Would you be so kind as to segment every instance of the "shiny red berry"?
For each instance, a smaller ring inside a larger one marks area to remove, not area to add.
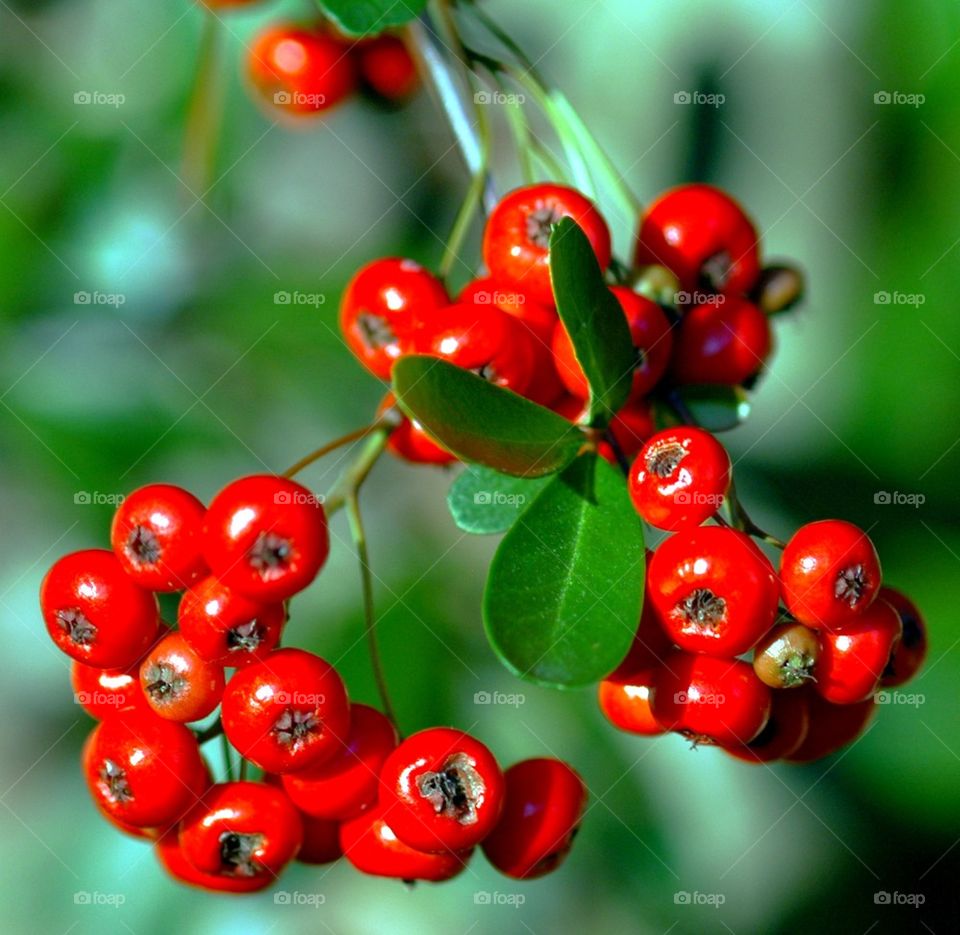
[[[823,520],[802,526],[788,542],[782,554],[780,572],[784,600],[788,610],[796,619],[812,628],[841,628],[851,623],[871,605],[881,585],[881,569],[876,550],[866,533],[853,524],[838,520]]]
[[[380,770],[385,759],[398,743],[397,732],[387,717],[375,709],[361,704],[351,706],[351,721],[346,746],[329,760],[312,767],[282,776],[283,787],[290,798],[299,809],[317,819],[340,821],[354,817],[375,803],[378,797]]]
[[[651,391],[665,373],[671,359],[672,337],[670,325],[662,309],[655,302],[624,287],[614,286],[610,290],[617,299],[625,315],[636,354],[636,363],[633,370],[632,393],[634,398],[642,397]],[[558,322],[552,337],[552,348],[557,371],[567,391],[581,398],[589,396],[589,384],[575,353],[573,345],[562,322]]]
[[[520,320],[539,340],[542,344],[550,345],[558,319],[557,313],[552,305],[538,301],[524,289],[514,284],[498,282],[494,277],[488,276],[471,280],[459,294],[458,303],[473,304],[496,307]]]
[[[877,708],[873,698],[859,703],[836,705],[830,703],[814,692],[806,692],[809,705],[809,728],[806,738],[796,750],[784,756],[786,760],[796,763],[805,763],[818,760],[840,749],[864,733]]]
[[[531,335],[515,318],[493,306],[457,304],[447,307],[434,323],[423,331],[418,341],[418,351],[442,358],[459,367],[473,372],[487,381],[523,395],[533,381],[536,362]]]
[[[705,384],[738,385],[748,381],[759,373],[772,352],[772,334],[768,318],[756,305],[741,298],[721,296],[693,307],[686,312],[674,334],[674,348],[670,374],[678,384]]]
[[[340,825],[340,843],[345,857],[352,865],[365,874],[414,881],[440,882],[453,878],[463,871],[471,855],[471,851],[428,853],[417,850],[400,841],[384,818],[389,806],[379,805],[366,811],[359,816]]]
[[[83,772],[91,793],[98,807],[120,821],[133,826],[150,828],[165,827],[178,820],[203,792],[207,783],[207,771],[193,733],[185,726],[163,719],[145,707],[140,709],[114,714],[97,725],[84,748]]]
[[[754,763],[766,763],[785,758],[796,752],[806,739],[810,726],[810,711],[809,688],[798,691],[775,691],[772,695],[772,708],[770,718],[762,731],[749,744],[738,744],[725,747],[726,752],[739,759]]]
[[[570,850],[586,805],[588,793],[581,777],[567,763],[551,758],[533,758],[514,764],[505,773],[505,801],[500,821],[483,843],[483,851],[492,865],[507,876],[517,879],[531,879],[543,876],[557,869]]]
[[[126,497],[115,513],[111,529],[111,545],[123,568],[139,586],[152,591],[177,591],[186,589],[206,572],[201,550],[201,533],[205,507],[195,496],[180,487],[164,484],[152,484],[141,488]]]
[[[227,587],[250,599],[264,603],[282,601],[302,590],[311,583],[326,560],[329,550],[327,523],[322,503],[308,489],[291,480],[273,475],[256,475],[232,481],[212,501],[207,512],[203,530],[204,555],[211,570]]]
[[[654,689],[653,714],[667,728],[681,733],[697,743],[714,743],[726,746],[749,743],[764,729],[770,715],[772,703],[772,691],[758,679],[749,664],[735,659],[720,659],[700,654],[679,652],[665,659],[658,673]]]
[[[851,704],[865,701],[874,694],[902,636],[902,623],[897,611],[882,598],[877,600],[854,622],[845,626],[841,632],[823,631],[820,635],[821,648],[813,673],[816,691],[826,700],[834,704]]]
[[[363,365],[378,378],[389,380],[393,364],[401,357],[413,351],[416,335],[421,327],[434,320],[450,301],[445,288],[439,279],[415,261],[401,258],[382,258],[367,264],[354,275],[343,294],[340,309],[340,327],[348,346]]]
[[[758,280],[760,272],[759,238],[754,225],[737,202],[723,191],[705,184],[688,184],[667,191],[647,208],[642,221],[635,258],[636,266],[655,264],[665,266],[677,276],[683,290],[693,293],[702,291],[734,295],[747,293]]]
[[[720,510],[730,484],[731,470],[730,458],[722,444],[710,432],[694,427],[680,427],[659,432],[648,439],[641,449],[632,467],[629,478],[629,492],[637,512],[648,523],[659,528],[673,531],[698,525]]]
[[[332,108],[353,92],[356,86],[355,66],[347,44],[319,27],[302,27],[294,24],[284,23],[269,27],[253,39],[248,58],[248,76],[264,101],[283,112],[298,116],[315,114]]]
[[[79,662],[96,667],[126,668],[137,663],[157,637],[159,620],[156,598],[131,580],[114,554],[107,550],[91,549],[69,554],[58,560],[47,573],[40,587],[41,610],[49,635],[61,650]]]
[[[559,185],[537,184],[514,190],[501,200],[489,217],[483,237],[483,257],[490,274],[499,281],[516,285],[538,301],[550,305],[554,304],[549,265],[549,240],[553,227],[565,217],[571,217],[588,237],[602,269],[606,269],[611,259],[610,232],[604,219],[592,202],[576,190]]]
[[[254,892],[265,888],[274,882],[274,877],[261,875],[249,877],[227,876],[215,873],[207,873],[197,869],[185,856],[179,842],[178,828],[174,827],[165,833],[159,840],[154,850],[161,865],[169,876],[181,883],[208,891],[238,893]]]
[[[361,76],[366,85],[382,97],[392,101],[397,101],[406,98],[417,88],[418,76],[415,64],[404,42],[395,35],[382,35],[369,41],[358,44],[354,50]]]
[[[889,587],[882,587],[879,592],[878,599],[885,600],[895,608],[901,620],[903,631],[901,640],[894,650],[885,670],[881,683],[885,687],[896,687],[911,680],[921,668],[927,652],[927,634],[925,622],[919,610],[912,600],[901,592]]]
[[[413,735],[402,742],[386,759],[381,773],[380,802],[385,808],[384,817],[399,839],[414,849],[431,852],[458,851],[470,848],[485,838],[496,824],[503,806],[504,786],[503,774],[489,749],[470,735],[451,728],[430,728]]]
[[[135,708],[145,706],[146,702],[140,687],[138,670],[136,666],[128,668],[96,668],[74,661],[71,670],[71,680],[74,693],[74,700],[89,714],[97,720],[101,720],[118,712],[131,710]]]
[[[457,458],[443,447],[429,435],[419,422],[401,413],[399,426],[393,429],[387,444],[387,450],[396,457],[412,463],[442,465],[450,464],[456,462]],[[384,398],[378,409],[378,417],[395,405],[395,396],[389,392]]]
[[[799,688],[809,682],[820,654],[820,642],[816,632],[794,621],[779,624],[759,642],[755,648],[753,666],[758,678],[770,687],[777,689],[788,689]]]
[[[773,624],[777,612],[779,596],[777,579],[771,564],[749,536],[734,530],[713,525],[678,532],[660,544],[651,561],[648,578],[650,596],[662,626],[675,644],[691,652],[700,652],[715,656],[737,656],[752,648]]]
[[[299,851],[304,836],[298,811],[282,790],[263,783],[240,781],[221,783],[211,787],[180,822],[179,841],[183,855],[199,872],[232,878],[274,880]]]
[[[178,629],[190,646],[201,658],[224,667],[241,668],[263,660],[278,644],[286,619],[286,612],[282,603],[262,603],[251,600],[225,586],[218,578],[208,576],[186,591],[180,601],[178,612]]]
[[[148,704],[155,712],[166,719],[183,723],[199,720],[210,714],[220,702],[224,689],[223,666],[203,660],[190,646],[181,633],[175,632],[167,635],[154,646],[141,664],[139,674],[141,688]]]
[[[343,749],[350,727],[350,709],[343,681],[331,665],[319,657],[299,649],[289,648],[274,651],[261,662],[240,670],[230,679],[223,696],[221,714],[225,733],[232,744],[243,756],[268,772],[281,773],[305,768],[331,759]]]

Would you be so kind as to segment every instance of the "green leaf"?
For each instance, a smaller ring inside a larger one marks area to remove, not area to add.
[[[471,466],[461,473],[449,489],[447,497],[448,507],[455,522],[461,530],[474,534],[499,534],[507,531],[546,484],[550,478],[522,478],[512,477],[482,466]]]
[[[554,227],[550,240],[550,270],[558,313],[570,337],[576,355],[590,386],[589,425],[604,428],[627,400],[636,363],[636,353],[622,308],[608,287],[587,236],[571,218],[564,218]]]
[[[642,525],[629,499],[623,476],[595,454],[578,458],[562,473],[552,479],[503,538],[491,566],[484,598],[484,619],[489,641],[508,668],[523,678],[555,687],[575,687],[597,682],[618,665],[628,651],[638,623],[643,597],[645,558]]]
[[[742,387],[718,385],[692,385],[680,387],[674,391],[682,405],[689,411],[697,425],[713,432],[727,431],[737,427],[748,418],[751,407],[750,397]],[[670,424],[677,424],[681,422],[675,411],[667,410],[664,421]]]
[[[344,33],[355,36],[374,35],[390,28],[400,26],[416,18],[426,6],[426,0],[318,0],[319,5],[326,15],[331,18]]]
[[[536,477],[558,472],[573,460],[585,441],[583,433],[562,417],[507,390],[492,384],[472,373],[439,359],[426,356],[412,356],[400,359],[393,367],[393,390],[403,411],[416,420],[445,447],[462,460],[479,463],[513,476]]]

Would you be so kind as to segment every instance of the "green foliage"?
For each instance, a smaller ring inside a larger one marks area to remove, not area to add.
[[[337,25],[346,35],[363,36],[375,35],[391,28],[401,26],[414,19],[422,12],[426,5],[426,0],[318,0],[319,6]]]
[[[448,491],[447,502],[452,516],[458,527],[464,531],[475,534],[499,534],[507,531],[548,481],[549,477],[535,478],[517,478],[480,466],[470,466],[460,474]]]

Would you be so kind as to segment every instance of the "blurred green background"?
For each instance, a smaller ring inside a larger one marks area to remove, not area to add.
[[[357,100],[302,128],[277,123],[247,97],[239,72],[245,45],[262,22],[309,11],[310,3],[262,3],[225,18],[227,101],[214,184],[204,207],[178,180],[185,118],[204,14],[191,0],[3,0],[0,4],[0,321],[3,556],[0,585],[8,670],[1,681],[0,927],[6,932],[557,932],[956,932],[960,810],[959,629],[955,607],[960,556],[960,321],[956,304],[960,247],[960,8],[944,1],[835,3],[828,0],[493,1],[486,5],[568,93],[643,200],[680,181],[699,178],[727,185],[757,217],[768,255],[795,257],[809,273],[809,298],[799,313],[777,324],[778,351],[748,424],[728,436],[744,498],[762,524],[782,535],[808,519],[840,514],[871,530],[890,582],[914,594],[930,623],[932,649],[913,704],[885,705],[868,735],[847,752],[810,767],[753,768],[671,736],[653,741],[617,734],[600,718],[592,692],[560,694],[515,682],[485,645],[479,610],[485,567],[496,542],[462,537],[444,511],[445,473],[383,462],[364,493],[388,671],[404,730],[448,722],[472,728],[505,761],[551,753],[571,760],[588,780],[593,803],[569,862],[552,877],[522,886],[499,877],[480,858],[454,883],[416,888],[361,876],[348,865],[291,869],[279,890],[324,896],[322,906],[276,904],[272,893],[237,899],[180,889],[162,874],[148,846],[120,836],[95,816],[76,764],[90,722],[71,699],[67,663],[44,635],[35,597],[43,570],[64,551],[106,544],[111,498],[153,479],[185,484],[206,499],[237,474],[282,469],[315,445],[368,420],[383,391],[348,355],[335,333],[337,294],[359,263],[392,252],[435,263],[467,180],[444,125],[426,94],[393,112]],[[288,637],[338,663],[358,701],[376,700],[360,633],[355,563],[342,518],[337,519],[330,567],[296,603]],[[923,894],[921,910],[876,904],[878,892]],[[633,222],[608,205],[620,255],[628,252]],[[479,691],[524,694],[518,707],[474,704]],[[682,91],[724,94],[720,107],[675,103]],[[681,892],[723,895],[721,908],[677,904]],[[122,894],[121,907],[76,904],[76,893]],[[80,92],[125,95],[122,106],[74,103]],[[322,491],[337,474],[337,457],[306,475]],[[923,495],[921,506],[876,503],[879,492]],[[276,304],[279,291],[319,296],[312,304]]]

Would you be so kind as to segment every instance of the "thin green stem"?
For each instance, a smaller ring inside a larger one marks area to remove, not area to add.
[[[282,476],[288,478],[292,478],[307,467],[328,454],[342,447],[367,436],[377,428],[379,423],[375,423],[356,430],[318,448],[302,458],[284,472]]]
[[[247,759],[242,757],[240,760],[239,773],[239,780],[244,781],[247,779],[249,763]]]
[[[221,742],[222,752],[224,759],[224,765],[226,781],[230,782],[234,780],[234,773],[231,747],[225,733],[221,735]]]
[[[385,449],[389,436],[398,423],[399,415],[390,409],[368,437],[358,456],[347,468],[325,497],[324,506],[327,517],[331,516],[344,506],[350,493],[360,487]]]
[[[222,112],[223,82],[222,52],[223,48],[221,25],[216,16],[207,10],[204,20],[196,74],[190,99],[184,139],[181,174],[184,185],[195,198],[202,198],[208,190],[214,167]]]
[[[196,732],[196,737],[198,744],[202,745],[210,740],[215,738],[223,734],[223,727],[222,722],[219,717],[218,719],[202,731]]]
[[[786,543],[757,525],[752,519],[738,497],[734,481],[732,477],[727,495],[727,499],[729,503],[733,526],[751,536],[759,539],[777,548],[782,550],[786,547]]]
[[[533,184],[536,178],[533,163],[532,149],[534,144],[531,136],[531,132],[520,103],[508,100],[504,107],[504,113],[511,131],[524,183],[528,185]],[[504,84],[499,83],[500,90],[506,93]]]

